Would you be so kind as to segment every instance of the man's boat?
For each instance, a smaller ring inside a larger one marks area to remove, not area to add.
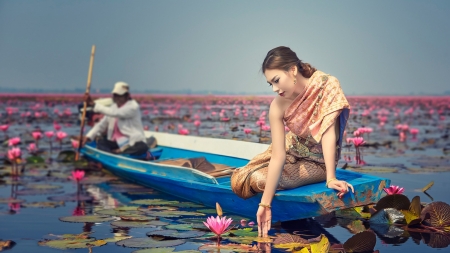
[[[159,156],[159,160],[145,161],[105,152],[96,149],[94,144],[85,145],[81,151],[86,158],[101,163],[103,167],[120,177],[145,186],[197,203],[210,207],[215,207],[217,201],[224,211],[248,217],[254,218],[262,193],[246,200],[235,195],[230,186],[230,175],[234,169],[246,165],[251,158],[267,149],[269,145],[241,141],[181,135],[147,131],[145,135],[155,137],[159,146],[151,151],[153,155]],[[336,174],[337,178],[345,180],[354,186],[355,193],[348,193],[340,200],[336,195],[336,191],[325,187],[325,182],[318,183],[288,190],[277,191],[272,202],[272,221],[286,221],[317,216],[340,209],[375,203],[380,199],[384,188],[389,186],[390,180],[370,175],[337,169]],[[205,170],[201,168],[191,168],[186,166],[193,163],[202,163],[204,157],[213,166],[213,170]]]

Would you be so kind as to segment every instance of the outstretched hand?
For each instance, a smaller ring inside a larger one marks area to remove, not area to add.
[[[334,189],[338,191],[337,196],[340,198],[342,198],[345,194],[349,192],[349,189],[353,190],[352,191],[352,193],[354,193],[354,189],[353,186],[345,181],[341,180],[333,180],[328,184],[328,188]]]
[[[267,237],[268,235],[268,233],[271,228],[271,221],[272,219],[271,208],[263,207],[264,206],[259,206],[257,213],[258,232],[258,236],[263,237]]]
[[[84,100],[88,106],[93,106],[95,104],[89,93],[85,93],[84,98]]]

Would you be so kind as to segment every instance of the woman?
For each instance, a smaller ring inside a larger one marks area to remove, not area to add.
[[[271,103],[269,113],[272,142],[267,151],[254,157],[245,167],[235,170],[232,176],[231,181],[233,191],[242,198],[248,198],[259,192],[263,192],[262,198],[257,211],[257,219],[259,236],[266,236],[271,226],[271,212],[270,205],[276,190],[289,189],[326,180],[326,187],[339,191],[336,195],[340,198],[351,189],[354,193],[352,185],[344,181],[336,179],[335,170],[340,153],[338,143],[340,129],[345,129],[346,117],[338,120],[339,116],[348,116],[349,105],[336,78],[317,70],[307,63],[303,63],[289,47],[278,47],[269,51],[262,64],[262,70],[269,84],[278,95]],[[285,123],[291,131],[285,135]],[[341,114],[344,109],[346,113]]]

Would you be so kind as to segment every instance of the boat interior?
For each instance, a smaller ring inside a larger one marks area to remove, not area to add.
[[[161,164],[169,165],[178,166],[195,169],[205,173],[216,178],[225,177],[230,176],[235,168],[231,166],[223,164],[215,163],[211,163],[207,161],[205,157],[198,157],[194,158],[181,158],[161,160],[152,161]]]

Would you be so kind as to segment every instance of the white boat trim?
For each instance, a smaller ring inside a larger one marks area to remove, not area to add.
[[[266,150],[270,146],[267,144],[256,143],[243,141],[205,137],[194,136],[173,134],[174,133],[166,133],[150,131],[144,131],[147,138],[151,136],[155,137],[158,145],[201,152],[240,158],[249,160]]]

